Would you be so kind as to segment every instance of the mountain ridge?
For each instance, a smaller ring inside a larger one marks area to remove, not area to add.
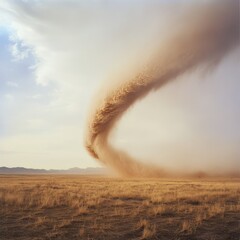
[[[44,169],[39,169],[20,167],[8,167],[2,166],[4,167],[0,167],[0,174],[71,174],[90,175],[95,175],[95,174],[99,175],[103,175],[107,173],[107,170],[104,168],[95,168],[91,167],[85,168],[81,168],[75,167],[67,169],[48,169],[50,170]]]

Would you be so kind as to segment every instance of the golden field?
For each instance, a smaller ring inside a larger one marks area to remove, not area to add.
[[[122,239],[129,239],[192,240],[196,239],[207,240],[240,240],[240,234],[240,179],[213,179],[209,178],[203,179],[122,179],[98,176],[52,175],[0,175],[0,240],[19,240],[62,239],[70,240],[75,239],[111,239],[115,240]]]

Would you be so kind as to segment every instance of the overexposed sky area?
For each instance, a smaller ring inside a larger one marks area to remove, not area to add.
[[[65,169],[73,167],[97,167],[101,165],[90,157],[84,147],[83,141],[87,116],[91,102],[100,87],[109,83],[110,76],[119,76],[136,64],[140,64],[146,61],[156,46],[181,23],[178,16],[188,4],[194,4],[195,1],[167,1],[161,0],[119,1],[31,0],[0,0],[0,7],[0,166]],[[240,66],[240,52],[239,48],[228,54],[213,70],[202,67],[184,75],[138,102],[122,118],[113,134],[112,139],[114,145],[126,151],[141,161],[154,163],[167,168],[173,169],[201,171],[209,170],[226,171],[233,171],[240,167]]]

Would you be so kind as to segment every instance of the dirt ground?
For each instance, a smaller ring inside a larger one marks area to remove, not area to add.
[[[0,175],[0,240],[16,240],[64,239],[68,240],[81,239],[85,240],[96,239],[100,240],[109,239],[117,240],[136,239],[185,240],[240,240],[240,179],[213,179],[209,178],[197,179],[122,179],[98,176],[48,175]]]

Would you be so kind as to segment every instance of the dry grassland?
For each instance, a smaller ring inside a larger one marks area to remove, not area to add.
[[[70,240],[77,239],[110,239],[119,240],[131,239],[190,240],[198,239],[205,240],[240,240],[239,222],[240,218],[240,179],[234,179],[131,179],[122,179],[88,176],[61,176],[45,175],[39,176],[1,175],[0,180],[0,240],[19,240],[62,239]]]

